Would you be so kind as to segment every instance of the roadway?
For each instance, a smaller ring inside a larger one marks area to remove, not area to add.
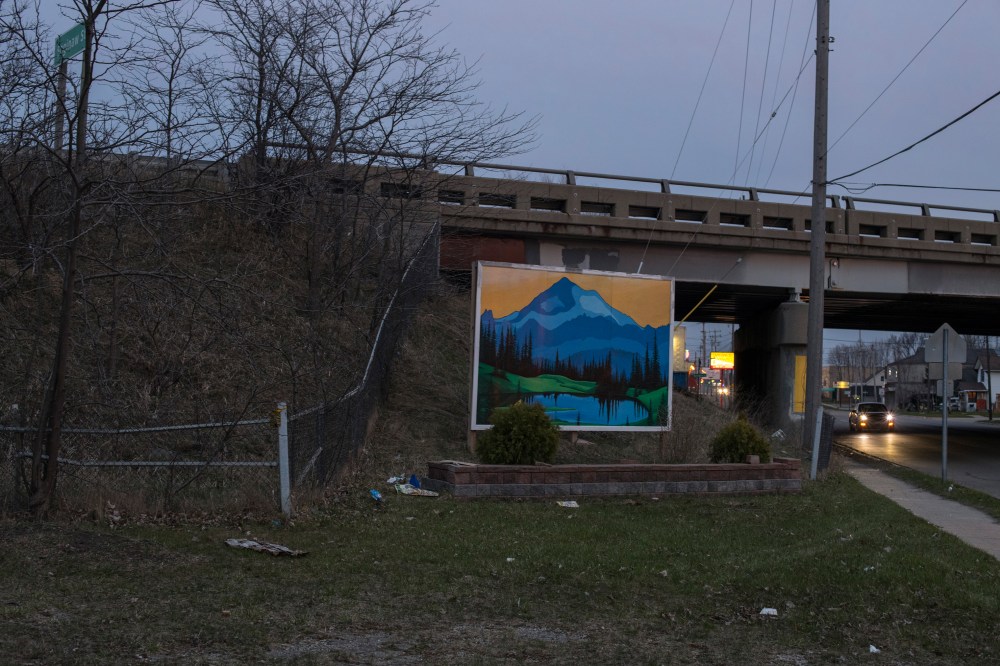
[[[848,411],[832,410],[835,417],[834,439],[836,443],[856,450],[860,453],[884,459],[940,479],[942,468],[942,419],[940,415],[932,416],[898,415],[895,433],[853,433],[848,430]],[[962,416],[950,416],[948,422],[948,455],[947,468],[949,481],[1000,498],[1000,417],[995,416],[993,424],[982,418]]]

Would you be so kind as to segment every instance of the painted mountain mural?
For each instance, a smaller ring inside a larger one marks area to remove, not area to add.
[[[479,357],[476,422],[487,424],[490,410],[522,400],[543,404],[552,420],[565,427],[612,427],[659,426],[663,421],[661,410],[668,402],[671,338],[670,325],[641,325],[631,316],[613,307],[597,290],[583,288],[570,277],[561,277],[520,309],[498,318],[488,308],[479,317]]]

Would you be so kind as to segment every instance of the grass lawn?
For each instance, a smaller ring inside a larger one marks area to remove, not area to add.
[[[0,522],[0,661],[7,663],[346,663],[355,664],[548,663],[809,664],[824,663],[987,664],[1000,662],[1000,563],[922,521],[836,471],[795,496],[580,500],[580,509],[563,509],[551,501],[467,501],[387,495],[377,508],[360,487],[294,525],[252,524],[167,526],[129,522],[112,530],[105,524]],[[225,547],[224,539],[248,534],[310,552],[301,558],[277,557]],[[777,609],[776,619],[759,615],[764,607]]]
[[[554,501],[475,501],[397,496],[383,482],[391,474],[425,471],[428,459],[471,459],[464,445],[469,405],[467,343],[468,319],[468,293],[443,297],[423,311],[402,350],[400,367],[376,428],[337,496],[288,525],[234,518],[154,524],[128,514],[113,527],[107,518],[46,523],[0,519],[0,664],[247,663],[344,664],[1000,664],[1000,563],[929,525],[836,470],[796,495],[699,498],[581,499],[579,509],[560,508]],[[670,436],[595,433],[561,445],[558,462],[705,461],[711,435],[733,417],[702,401],[675,395]],[[300,558],[275,557],[225,546],[224,539],[251,535],[310,553]],[[378,508],[367,494],[374,483],[386,496]],[[775,608],[777,617],[761,617],[761,608]]]

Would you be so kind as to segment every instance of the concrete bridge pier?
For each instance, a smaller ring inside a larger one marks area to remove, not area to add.
[[[790,436],[799,431],[804,412],[808,304],[801,302],[795,293],[792,301],[779,304],[775,310],[761,314],[750,320],[741,322],[734,339],[735,362],[736,371],[734,379],[738,400],[748,412],[753,411],[766,422],[782,429]]]

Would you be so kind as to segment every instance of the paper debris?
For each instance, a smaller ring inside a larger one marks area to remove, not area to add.
[[[759,615],[764,616],[777,617],[778,613],[776,608],[762,608]]]
[[[578,508],[579,504],[575,501],[571,500],[569,501],[557,501],[558,505],[565,508]]]
[[[396,484],[395,488],[398,493],[406,495],[422,496],[427,497],[435,497],[439,496],[439,493],[421,488],[415,487],[411,484],[407,483],[408,484]]]
[[[299,556],[307,554],[307,551],[293,550],[285,546],[258,540],[232,538],[225,541],[226,545],[236,548],[244,548],[266,553],[277,556],[278,555]]]

